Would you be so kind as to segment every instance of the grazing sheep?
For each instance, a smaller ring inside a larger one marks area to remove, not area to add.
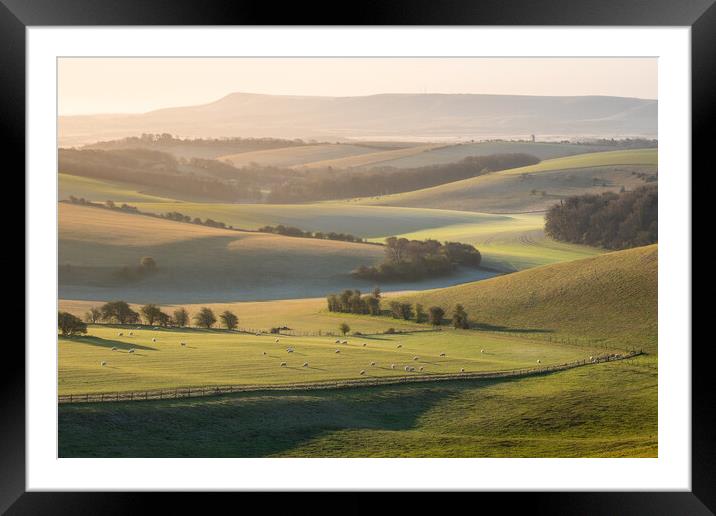
[[[402,344],[398,344],[397,347],[398,348],[402,348]]]
[[[309,363],[308,365],[308,362],[304,362],[302,366],[304,367],[308,367]]]
[[[340,344],[341,342],[338,338],[336,341],[335,339],[335,344]]]
[[[123,334],[124,333],[120,332],[119,331],[118,336],[123,336]]]
[[[415,371],[415,368],[414,367],[410,367],[410,371],[413,372]]]
[[[280,366],[283,367],[287,367],[287,363],[285,362],[281,362]]]
[[[157,339],[156,338],[152,338],[152,341],[153,343],[156,342]]]
[[[254,335],[259,336],[261,336],[261,334],[262,333],[258,332]]]
[[[107,362],[106,364],[106,361],[101,361],[100,365],[102,366],[106,366]]]
[[[537,362],[537,364],[541,364],[541,360],[538,359]]]
[[[112,351],[116,351],[118,349],[116,347],[112,347]]]
[[[480,352],[483,353],[486,351],[483,349],[482,348]]]
[[[264,355],[264,356],[268,354],[264,351],[263,353],[262,351],[262,355]]]
[[[395,364],[391,364],[391,369],[395,369],[396,365]]]
[[[135,351],[133,348],[131,349],[130,350],[129,348],[128,353],[134,353]]]
[[[366,347],[366,343],[363,343],[362,346],[365,347]]]
[[[404,368],[406,372],[409,372],[410,371],[410,367],[409,366],[405,366]]]
[[[277,343],[281,340],[278,338],[276,338],[275,341]]]
[[[376,366],[376,361],[375,363],[374,361],[369,364],[372,366]]]
[[[447,355],[444,353],[440,353],[439,357],[440,355],[440,357],[444,357]]]
[[[595,360],[594,359],[593,356],[590,356],[589,359],[591,361]]]
[[[342,343],[343,344],[348,344],[348,341],[347,340],[343,340]]]
[[[462,367],[460,370],[461,373],[464,373],[465,371],[464,367],[463,369]]]
[[[130,331],[128,334],[129,336],[133,336],[133,332]]]
[[[181,347],[182,346],[186,346],[186,342],[180,342]]]
[[[360,375],[365,375],[365,370],[361,370],[360,373]]]
[[[337,353],[340,353],[340,351],[341,350],[337,349],[336,348],[335,353],[339,354]]]
[[[419,357],[418,356],[414,356],[413,359],[415,361],[419,360]]]
[[[419,370],[421,373],[424,369],[425,368],[421,366],[419,369]]]
[[[293,353],[294,349],[293,351],[293,348],[287,348],[287,352],[289,353]]]

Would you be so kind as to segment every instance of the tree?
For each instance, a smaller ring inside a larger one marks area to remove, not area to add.
[[[179,327],[183,327],[187,325],[189,320],[189,314],[186,309],[182,307],[182,308],[175,310],[173,314],[174,323]]]
[[[419,303],[415,305],[415,310],[416,322],[420,323],[425,321],[426,320],[426,316],[423,305]]]
[[[441,307],[434,306],[429,308],[429,322],[434,326],[441,326],[442,322],[445,312]]]
[[[197,326],[201,326],[209,329],[216,322],[216,318],[213,311],[207,307],[202,307],[200,311],[195,315],[194,320]]]
[[[404,320],[408,320],[412,318],[413,313],[412,306],[410,303],[401,303],[399,307],[399,311],[401,316]]]
[[[138,322],[139,318],[139,314],[130,308],[130,307],[125,301],[115,301],[106,303],[100,308],[102,320],[109,322],[116,322],[120,324],[132,324]]]
[[[346,323],[344,322],[339,325],[339,331],[345,336],[350,330],[350,326]]]
[[[156,262],[152,256],[146,256],[141,258],[140,262],[140,266],[143,271],[148,272],[152,272],[156,270],[157,266]]]
[[[238,317],[232,312],[227,310],[220,314],[220,318],[225,327],[230,330],[234,330],[238,324]]]
[[[372,294],[374,298],[381,299],[381,290],[377,285],[373,290]]]
[[[453,312],[452,321],[454,328],[459,329],[469,329],[468,316],[464,308],[461,304],[457,304]]]
[[[327,300],[328,310],[331,312],[339,312],[340,310],[340,301],[338,297],[334,294],[331,294],[327,296]]]
[[[146,304],[140,308],[140,311],[145,320],[146,324],[151,326],[155,324],[155,322],[159,320],[161,312],[160,308],[154,304]]]
[[[391,301],[389,304],[390,310],[392,317],[398,319],[402,317],[401,304],[397,301]]]
[[[165,327],[169,327],[172,323],[172,317],[165,313],[160,310],[157,317],[157,322],[160,326]]]
[[[63,336],[71,336],[81,334],[86,334],[87,330],[86,324],[79,318],[67,312],[58,312],[58,328]]]
[[[380,310],[380,299],[374,295],[370,295],[366,301],[370,315],[380,315],[381,311]]]
[[[91,307],[85,315],[86,322],[94,324],[101,320],[102,314],[100,310],[95,307]]]

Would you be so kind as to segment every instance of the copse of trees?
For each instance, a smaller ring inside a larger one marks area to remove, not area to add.
[[[80,319],[71,313],[59,311],[58,314],[58,329],[63,336],[73,336],[81,334],[86,334],[87,330],[87,325]]]
[[[129,281],[137,280],[157,272],[158,268],[157,264],[154,258],[150,256],[145,256],[140,259],[140,263],[136,267],[126,266],[121,267],[115,274],[122,280]]]
[[[443,308],[437,306],[429,307],[429,321],[431,325],[436,326],[441,326],[444,318],[445,312]]]
[[[470,325],[469,326],[468,316],[462,304],[457,304],[455,307],[452,318],[452,322],[455,329],[469,329]]]
[[[266,225],[258,229],[259,232],[278,234],[287,236],[305,238],[312,238],[330,240],[365,243],[365,239],[350,234],[331,232],[318,232],[304,231],[296,227],[279,224],[280,225],[275,226]]]
[[[651,244],[658,241],[658,190],[656,185],[648,185],[619,194],[610,192],[599,195],[592,194],[570,197],[551,207],[547,212],[545,218],[545,233],[556,240],[613,249],[623,249]]]
[[[174,311],[173,315],[173,319],[176,326],[181,327],[186,327],[189,321],[189,314],[186,309],[182,307]]]
[[[160,315],[162,313],[160,309],[157,305],[153,304],[146,304],[140,308],[140,312],[145,321],[146,324],[152,326],[159,321]]]
[[[469,244],[450,242],[441,243],[435,240],[429,239],[422,241],[403,238],[389,237],[385,242],[385,257],[382,263],[376,266],[361,266],[352,272],[353,276],[360,279],[380,281],[397,281],[414,280],[448,274],[452,272],[460,265],[474,267],[478,267],[481,263],[481,254],[475,247]]]
[[[194,316],[194,321],[197,326],[205,327],[206,329],[210,329],[217,321],[216,317],[214,313],[210,308],[206,307],[202,307],[200,311]]]
[[[380,306],[380,292],[374,292],[363,296],[360,290],[354,290],[348,289],[338,294],[329,294],[327,297],[327,307],[330,312],[336,312],[360,314],[380,315],[381,311]]]
[[[95,307],[91,307],[85,314],[85,321],[88,323],[97,324],[102,318],[102,314],[100,310]]]
[[[478,176],[491,172],[535,164],[540,161],[537,157],[527,154],[515,153],[468,157],[456,163],[433,165],[413,168],[399,169],[387,167],[364,170],[344,170],[338,175],[332,169],[312,170],[310,174],[294,174],[272,188],[266,202],[281,203],[382,195],[404,192]]]

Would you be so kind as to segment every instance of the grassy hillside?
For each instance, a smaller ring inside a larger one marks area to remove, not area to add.
[[[290,147],[234,154],[222,156],[218,159],[229,162],[238,168],[253,163],[266,166],[291,167],[300,166],[317,161],[330,160],[375,153],[381,149],[365,145],[339,144],[318,144],[296,147]]]
[[[463,143],[452,145],[448,145],[412,156],[399,158],[382,163],[382,165],[400,168],[407,168],[452,163],[470,156],[481,156],[493,154],[516,153],[524,153],[533,155],[543,160],[579,154],[614,150],[614,146],[598,145],[587,145],[556,143],[498,142],[478,142],[476,143]]]
[[[657,353],[657,341],[658,245],[652,245],[570,262],[555,264],[454,287],[422,292],[405,296],[407,301],[453,308],[458,303],[463,303],[473,322],[488,328],[501,328],[505,331],[548,332],[580,338],[597,339],[610,345],[642,348],[650,353]]]
[[[366,168],[385,164],[387,162],[397,159],[421,154],[444,146],[444,144],[421,144],[404,148],[384,150],[379,150],[369,153],[364,153],[333,159],[318,160],[310,163],[306,163],[296,168],[325,168],[330,167],[338,169],[355,168]]]
[[[149,193],[150,188],[142,185],[112,181],[102,180],[59,173],[58,178],[58,200],[65,200],[72,196],[99,202],[110,200],[121,203],[150,202],[176,202],[173,197],[166,197]]]
[[[278,393],[258,393],[206,398],[124,403],[59,405],[59,457],[67,457],[393,457],[657,457],[657,371],[641,358],[580,368],[546,376],[506,381],[465,381],[444,383],[388,386],[327,391],[301,391]]]
[[[348,336],[348,344],[335,344],[336,336],[308,337],[281,337],[277,344],[275,336],[192,329],[171,329],[167,330],[135,329],[130,337],[127,329],[91,326],[86,337],[59,339],[59,394],[111,392],[210,385],[276,385],[318,381],[406,376],[405,365],[423,369],[422,375],[449,373],[491,371],[536,367],[538,359],[545,365],[582,360],[605,349],[597,347],[585,348],[482,332],[450,330],[389,335]],[[288,354],[287,347],[296,350]],[[384,318],[385,327],[391,322]]]
[[[88,207],[60,204],[59,211],[60,298],[79,299],[99,299],[118,298],[141,302],[191,302],[316,296],[351,285],[350,270],[364,263],[379,260],[383,253],[379,246],[334,241],[286,237],[278,235],[229,231]],[[143,256],[152,256],[158,264],[158,272],[138,280],[121,281],[114,277],[121,266],[136,266]]]
[[[610,191],[618,191],[622,188],[631,189],[643,185],[645,181],[636,174],[656,175],[657,149],[628,150],[593,153],[547,160],[535,165],[507,170],[415,191],[385,196],[358,199],[354,201],[361,204],[439,208],[501,213],[536,211],[544,210],[561,199],[572,195]]]

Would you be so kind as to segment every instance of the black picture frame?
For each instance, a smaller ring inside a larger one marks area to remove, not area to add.
[[[440,2],[427,0],[394,0],[362,2],[359,6],[299,2],[279,4],[253,1],[212,0],[205,2],[190,0],[0,0],[0,106],[0,125],[7,128],[4,152],[15,157],[18,168],[25,164],[25,29],[32,26],[175,25],[460,25],[691,26],[692,60],[692,168],[707,174],[713,167],[708,158],[709,128],[716,114],[716,0],[453,0]],[[713,343],[694,340],[692,347],[692,488],[691,492],[587,493],[509,493],[479,494],[517,509],[557,514],[713,514],[716,509],[716,430],[713,423]],[[190,508],[184,495],[111,493],[25,493],[25,360],[23,350],[16,345],[13,350],[3,349],[0,401],[2,437],[0,441],[0,510],[9,514],[116,514],[128,512],[141,503],[137,497],[153,497],[162,503],[164,512]],[[687,343],[678,343],[687,351]]]

